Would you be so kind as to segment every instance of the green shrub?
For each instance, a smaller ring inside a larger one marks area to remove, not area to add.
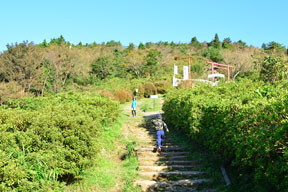
[[[104,127],[115,120],[118,116],[118,104],[113,102],[109,99],[99,95],[83,95],[69,92],[49,97],[29,98],[13,101],[6,105],[0,107],[0,157],[0,179],[1,177],[0,191],[8,191],[13,189],[19,191],[35,191],[40,190],[44,191],[55,190],[60,186],[62,181],[68,181],[78,176],[87,167],[93,163],[92,159],[99,150],[95,144],[102,132]]]
[[[155,83],[156,90],[157,88],[157,93],[164,94],[165,94],[168,89],[172,87],[172,83],[168,81],[160,81],[158,82]]]
[[[287,79],[288,73],[288,68],[287,70],[288,64],[288,60],[283,59],[282,57],[277,56],[267,56],[261,61],[260,66],[261,64],[260,77],[263,81],[273,83],[280,80]]]
[[[108,91],[104,91],[100,90],[99,92],[98,90],[98,94],[102,95],[106,97],[108,97],[114,99],[114,97],[112,93]]]
[[[264,84],[260,82],[254,82],[245,80],[235,83],[224,84],[218,87],[212,87],[208,85],[202,85],[192,89],[170,90],[166,96],[165,102],[163,107],[165,119],[172,129],[181,130],[187,134],[192,139],[197,141],[210,150],[218,154],[225,164],[233,167],[232,169],[242,175],[242,179],[249,178],[250,188],[244,189],[257,191],[257,187],[261,186],[271,191],[282,191],[288,188],[288,146],[287,142],[288,138],[288,119],[287,115],[288,107],[288,102],[287,89],[284,84],[279,84],[275,87],[268,84]]]
[[[157,94],[157,89],[154,85],[153,83],[146,83],[146,85],[145,83],[143,87],[144,89],[144,97],[147,98],[151,96],[149,95],[153,95]]]
[[[222,62],[224,59],[220,52],[217,48],[211,47],[210,47],[204,52],[203,56],[213,61],[214,62]]]
[[[132,99],[132,95],[126,91],[121,89],[120,89],[116,91],[114,95],[115,100],[119,101],[120,103],[124,103],[130,101]]]
[[[139,98],[143,98],[144,96],[144,91],[145,93],[144,87],[140,85],[138,88],[138,92],[137,95]]]
[[[6,103],[8,100],[13,99],[18,99],[22,97],[27,96],[30,94],[23,91],[25,90],[15,81],[11,81],[9,82],[1,82],[0,85],[0,103]]]

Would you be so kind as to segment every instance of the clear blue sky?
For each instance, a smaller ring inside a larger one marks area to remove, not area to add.
[[[128,45],[131,42],[137,45],[141,42],[145,43],[149,41],[154,42],[169,41],[188,43],[194,35],[200,42],[205,41],[210,42],[214,37],[217,32],[221,41],[228,36],[233,42],[240,40],[245,42],[249,45],[260,46],[264,43],[275,41],[287,47],[288,45],[288,13],[287,15],[288,4],[288,0],[243,0],[239,1],[223,0],[127,0],[78,0],[10,0],[8,1],[2,1],[0,5],[0,51],[6,50],[6,45],[17,42],[22,42],[26,40],[36,43],[41,43],[45,38],[48,42],[52,38],[63,35],[66,40],[76,44],[80,42],[85,43],[91,43],[95,41],[99,43],[112,40],[119,41],[124,45]]]

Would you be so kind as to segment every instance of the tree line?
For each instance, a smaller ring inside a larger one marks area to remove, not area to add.
[[[106,81],[112,78],[119,78],[124,81],[127,79],[144,79],[151,82],[164,81],[170,83],[174,63],[180,66],[188,64],[188,55],[191,60],[191,73],[194,78],[205,76],[209,70],[205,62],[210,61],[218,62],[233,65],[234,69],[232,75],[240,74],[241,75],[253,76],[252,74],[268,74],[280,70],[282,65],[286,65],[287,51],[285,47],[278,43],[274,42],[263,44],[261,48],[246,45],[243,41],[232,42],[230,38],[225,38],[221,43],[217,33],[214,38],[210,43],[204,42],[200,43],[194,36],[189,43],[160,42],[154,43],[150,42],[144,43],[140,43],[137,47],[131,42],[128,47],[124,48],[121,43],[113,40],[105,43],[98,44],[95,42],[83,45],[81,41],[75,45],[65,40],[63,36],[51,39],[50,42],[44,41],[40,44],[24,41],[25,42],[7,45],[7,50],[0,54],[0,96],[1,104],[11,98],[16,98],[29,95],[42,95],[61,92],[67,90],[71,85],[82,86],[93,85],[105,80]],[[264,62],[267,70],[258,66],[264,66]],[[269,55],[272,59],[266,59]]]

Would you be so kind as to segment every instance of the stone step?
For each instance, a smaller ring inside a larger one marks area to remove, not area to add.
[[[146,192],[215,192],[218,190],[214,189],[205,188],[203,189],[204,188],[198,189],[198,187],[197,186],[202,184],[199,184],[191,187],[187,186],[188,187],[184,186],[175,186],[159,187],[151,187],[147,188]]]
[[[139,175],[143,176],[147,178],[154,179],[152,178],[164,177],[181,176],[191,177],[194,176],[205,174],[205,172],[201,171],[168,171],[164,172],[139,172]]]
[[[180,186],[191,187],[199,185],[199,184],[211,182],[211,180],[209,179],[183,179],[185,180],[169,181],[160,181],[144,180],[139,180],[135,181],[135,185],[140,185],[143,191],[147,191],[149,189],[154,189],[160,187],[166,187],[164,188],[171,187]]]
[[[172,147],[168,146],[170,147],[163,147],[162,146],[161,151],[165,152],[166,151],[183,151],[187,148],[183,147],[179,147],[175,146],[176,147]],[[157,151],[157,147],[149,146],[145,147],[137,148],[134,149],[137,151]]]
[[[169,140],[171,141],[164,139],[166,140],[162,140],[162,144],[168,143],[175,144],[179,144],[175,141]],[[147,140],[149,141],[145,140],[146,143],[152,145],[157,145],[157,140],[153,141],[154,140]]]
[[[152,135],[150,135],[146,133],[140,133],[138,134],[133,133],[129,134],[131,135],[138,138],[142,140],[157,140],[157,138],[156,134],[154,135],[150,134]]]
[[[141,135],[150,136],[155,136],[156,138],[157,134],[156,136],[156,132],[131,132],[133,133],[129,133],[133,135],[138,135],[143,136]]]
[[[140,171],[149,171],[147,172],[153,171],[155,172],[167,170],[178,170],[182,169],[180,170],[186,169],[184,170],[200,167],[196,165],[167,165],[169,166],[165,165],[167,166],[140,166],[138,167]]]
[[[138,131],[140,132],[136,131],[134,131],[129,134],[134,135],[140,136],[144,135],[151,136],[156,136],[154,137],[158,136],[156,134],[156,132],[144,132],[140,131],[142,132]],[[171,138],[169,136],[165,135],[164,134],[164,138]]]
[[[152,146],[156,147],[157,146],[157,142],[149,142],[147,143],[143,144],[145,143],[138,145],[142,147],[148,146]],[[179,146],[179,144],[171,142],[162,142],[162,146]]]
[[[162,142],[177,142],[173,139],[168,137],[164,137],[166,138],[162,139]],[[145,141],[149,142],[148,141],[157,143],[157,140],[156,135],[154,138],[150,138]]]
[[[156,130],[152,128],[136,128],[138,129],[133,129],[133,131],[145,131],[152,132],[156,132]]]
[[[166,161],[181,160],[186,160],[188,159],[187,156],[183,155],[181,156],[167,156],[169,157],[165,156],[167,157],[163,156],[138,156],[138,160],[141,161]]]
[[[145,165],[198,165],[199,163],[199,161],[195,160],[169,160],[171,161],[157,160],[159,161],[152,160],[150,161],[146,160],[144,161],[139,161],[139,164],[144,166]]]
[[[133,132],[143,132],[156,133],[157,131],[153,129],[134,129],[130,131]]]
[[[174,152],[175,151],[167,152],[160,152],[162,153],[147,151],[141,151],[143,152],[139,152],[137,153],[138,157],[141,156],[157,156],[162,157],[177,156],[186,155],[186,156],[190,153],[188,152],[180,152],[182,151],[176,152],[178,151]]]
[[[138,138],[137,136],[137,139],[143,142],[144,144],[144,141],[147,145],[151,145],[156,146],[157,144],[157,139],[154,140],[150,138],[144,138],[146,139],[142,138]],[[168,143],[176,145],[183,145],[181,144],[180,144],[176,141],[175,141],[168,139],[164,139],[163,141],[162,139],[162,144]]]
[[[185,148],[186,147],[182,147],[178,145],[171,145],[167,146],[163,146],[161,147],[161,151],[163,151],[167,149],[168,147],[168,150],[172,150],[172,148],[177,150],[181,149],[180,148],[184,150]],[[141,146],[137,148],[140,149],[144,149],[149,148],[153,149],[158,147],[155,145],[139,145]]]

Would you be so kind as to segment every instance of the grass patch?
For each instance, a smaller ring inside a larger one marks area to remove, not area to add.
[[[143,112],[152,112],[159,111],[161,110],[160,101],[160,97],[157,99],[155,99],[145,98],[141,100],[142,102],[140,108]],[[154,106],[154,100],[155,102],[155,109]]]
[[[65,191],[128,191],[141,191],[139,187],[135,187],[133,184],[137,174],[138,161],[135,154],[133,150],[135,146],[136,142],[130,139],[124,139],[123,134],[122,125],[127,121],[127,117],[123,112],[120,116],[119,121],[112,126],[105,129],[104,133],[99,139],[98,144],[101,150],[95,159],[95,164],[84,172],[81,176],[78,181],[66,187]],[[123,110],[125,104],[120,106]]]

